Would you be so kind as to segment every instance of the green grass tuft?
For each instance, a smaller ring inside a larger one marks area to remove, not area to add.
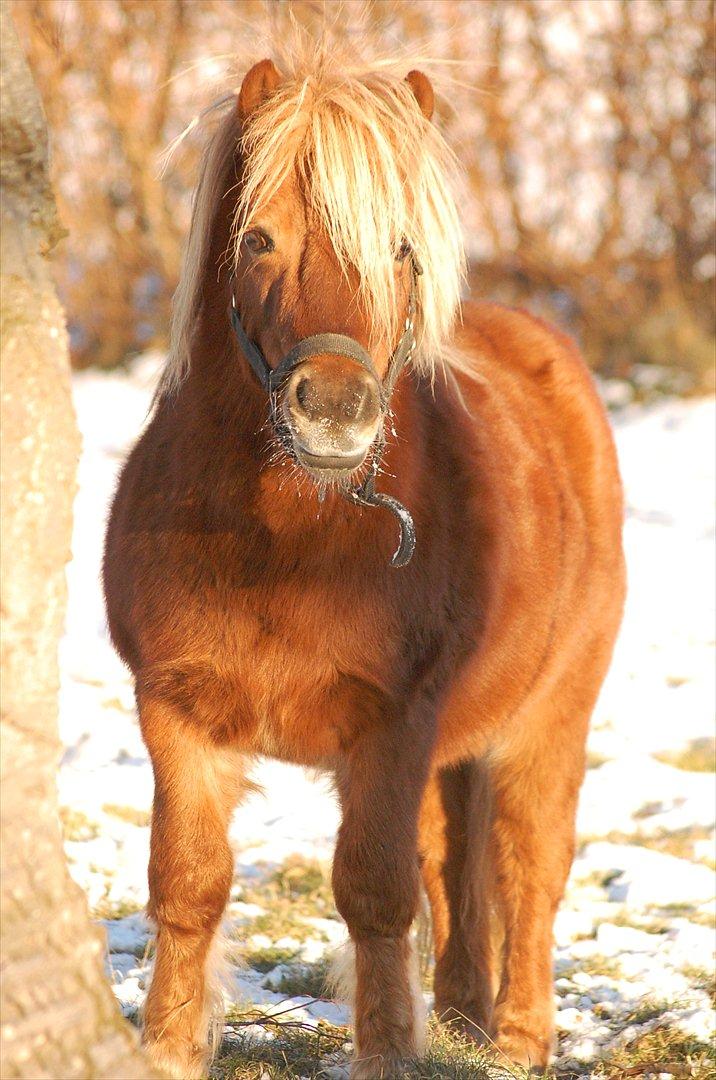
[[[425,1056],[404,1072],[405,1080],[500,1080],[527,1079],[526,1070],[511,1065],[493,1051],[481,1046],[449,1025],[441,1025],[433,1017],[428,1024],[428,1040]]]
[[[292,964],[287,969],[282,971],[277,982],[272,981],[271,989],[288,997],[308,997],[318,999],[328,999],[330,995],[328,983],[330,964],[327,957],[315,962],[301,962]]]
[[[248,966],[261,973],[267,973],[280,964],[289,963],[297,958],[297,949],[270,946],[249,951],[244,954],[244,959]]]

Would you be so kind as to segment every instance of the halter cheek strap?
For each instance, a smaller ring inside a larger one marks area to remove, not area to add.
[[[359,342],[349,336],[331,333],[323,333],[301,339],[281,360],[275,368],[271,368],[258,345],[249,338],[243,326],[236,304],[233,287],[231,289],[231,323],[239,345],[263,389],[268,395],[272,420],[277,432],[281,435],[276,399],[278,391],[294,370],[314,356],[327,353],[344,356],[358,363],[373,377],[380,387],[383,421],[368,475],[360,485],[342,489],[343,496],[356,505],[386,508],[396,517],[400,530],[399,545],[391,560],[391,566],[402,567],[412,559],[416,541],[413,520],[408,510],[395,498],[375,491],[375,483],[385,445],[384,423],[398,376],[415,349],[414,325],[416,306],[417,276],[423,273],[415,257],[411,255],[411,283],[407,316],[404,328],[397,346],[390,358],[387,372],[382,384],[370,355]]]

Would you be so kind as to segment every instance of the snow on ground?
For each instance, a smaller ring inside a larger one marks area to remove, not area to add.
[[[613,665],[596,710],[590,741],[590,763],[579,810],[580,847],[556,929],[556,994],[561,1057],[586,1062],[655,1024],[665,1022],[705,1040],[714,1025],[702,979],[713,963],[714,775],[669,763],[713,737],[714,699],[713,615],[714,579],[714,407],[711,401],[666,400],[650,406],[628,406],[615,414],[615,428],[627,498],[625,539],[629,571],[628,607]],[[66,750],[58,778],[71,868],[95,911],[108,916],[108,964],[118,999],[129,1014],[143,999],[149,932],[138,909],[145,903],[152,776],[136,721],[131,680],[109,645],[98,578],[104,525],[117,470],[144,422],[161,358],[149,353],[134,363],[130,374],[85,372],[74,377],[74,397],[85,446],[80,464],[66,637],[62,645],[61,734]],[[251,922],[264,908],[241,900],[245,887],[293,855],[328,863],[338,822],[337,806],[326,782],[288,765],[265,761],[254,774],[266,795],[254,794],[236,813],[231,832],[238,865],[228,918],[235,928],[245,924],[252,948],[293,946],[305,961],[314,961],[344,938],[342,926],[333,919],[313,920],[317,928],[302,941],[276,940],[252,931]],[[232,997],[268,1006],[287,1001],[280,988],[281,967],[272,972],[233,967]],[[297,997],[301,1017],[345,1022],[345,1013],[333,1004]]]

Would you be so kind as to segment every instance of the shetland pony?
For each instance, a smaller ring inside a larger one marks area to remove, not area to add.
[[[451,181],[453,158],[431,120],[434,91],[421,72],[334,64],[325,56],[281,71],[269,59],[254,65],[219,122],[205,156],[174,319],[172,348],[150,422],[122,471],[106,536],[105,587],[111,636],[135,677],[140,723],[156,776],[149,873],[151,914],[157,925],[156,967],[146,1005],[144,1039],[152,1063],[176,1078],[201,1077],[206,1069],[211,992],[208,962],[234,873],[227,828],[254,754],[324,769],[333,775],[342,811],[333,867],[333,893],[355,949],[355,1079],[401,1076],[404,1063],[421,1054],[422,1022],[410,933],[423,881],[431,905],[435,948],[435,1011],[522,1065],[544,1068],[553,1048],[552,927],[573,856],[575,808],[583,775],[588,720],[608,665],[622,609],[621,493],[612,438],[588,372],[572,342],[534,316],[498,305],[465,303],[456,334],[463,255]]]

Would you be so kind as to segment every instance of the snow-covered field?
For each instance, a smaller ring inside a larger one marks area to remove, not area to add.
[[[713,966],[714,773],[675,767],[703,760],[714,726],[714,402],[669,400],[650,406],[626,406],[614,418],[627,499],[625,535],[630,583],[627,613],[613,665],[595,714],[590,742],[590,762],[579,811],[580,848],[556,930],[556,994],[561,1058],[586,1063],[656,1024],[666,1023],[706,1041],[714,1025],[704,981]],[[61,735],[66,748],[59,779],[71,872],[87,892],[92,909],[108,918],[108,963],[117,997],[128,1014],[142,1001],[145,973],[143,955],[150,934],[138,912],[145,901],[152,777],[136,721],[131,680],[111,648],[106,631],[99,579],[103,527],[116,473],[144,421],[161,358],[148,354],[135,363],[130,374],[81,373],[74,378],[75,402],[85,445],[80,467],[66,637],[62,646]],[[254,948],[295,949],[305,961],[316,961],[344,937],[336,919],[314,919],[315,929],[298,940],[254,932],[251,923],[265,909],[246,901],[247,890],[294,855],[328,864],[339,818],[328,785],[295,768],[267,761],[254,774],[266,794],[252,796],[236,813],[232,828],[237,870],[228,917]],[[272,992],[282,972],[232,967],[234,999],[268,1005],[286,1001],[286,992]],[[345,1013],[335,1004],[290,998],[303,1018],[345,1022]]]

